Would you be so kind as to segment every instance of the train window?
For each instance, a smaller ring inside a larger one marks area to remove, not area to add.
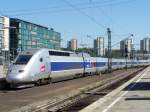
[[[49,51],[49,55],[64,56],[70,56],[70,53],[66,52],[62,52],[54,51]]]
[[[19,55],[18,58],[17,58],[15,63],[13,64],[27,64],[28,62],[32,56],[33,55]]]
[[[39,61],[42,62],[43,62],[43,58],[40,58]]]

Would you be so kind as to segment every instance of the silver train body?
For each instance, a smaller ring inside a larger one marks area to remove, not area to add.
[[[32,49],[21,52],[14,61],[9,67],[8,72],[6,77],[6,81],[11,84],[17,84],[22,85],[20,84],[35,83],[41,83],[42,81],[53,82],[72,78],[83,75],[95,73],[98,73],[107,69],[107,63],[108,59],[106,58],[94,57],[90,57],[88,54],[84,53],[77,54],[72,52],[62,51],[58,50],[42,49]],[[149,60],[127,60],[127,63],[128,67],[135,66],[139,66],[148,65],[150,64]],[[116,69],[125,67],[126,65],[126,60],[124,59],[112,59],[112,69]]]

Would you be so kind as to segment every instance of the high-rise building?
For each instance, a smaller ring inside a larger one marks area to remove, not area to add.
[[[71,39],[69,42],[68,40],[67,47],[69,50],[73,50],[73,51],[77,50],[77,39]]]
[[[71,41],[67,41],[67,49],[70,50],[71,48]]]
[[[126,48],[128,53],[128,57],[130,57],[131,54],[133,49],[133,42],[132,38],[127,38],[121,41],[120,42],[120,50],[122,54],[122,56],[125,56],[125,48]]]
[[[1,17],[0,18],[0,64],[4,63],[2,62],[7,62],[7,64],[9,60],[9,56],[10,42],[10,33],[9,29],[10,23],[10,19],[7,17],[3,17],[5,16]]]
[[[8,29],[10,22],[8,17],[0,17],[0,49],[2,49],[6,51],[10,50],[9,49],[9,29]]]
[[[144,51],[144,40],[140,40],[140,50],[143,51]]]
[[[0,53],[3,51],[5,51],[5,55],[7,53],[9,53],[9,55],[14,57],[17,55],[17,51],[24,50],[31,48],[45,48],[56,49],[60,49],[60,46],[61,34],[55,31],[52,28],[50,29],[47,27],[32,23],[32,22],[25,21],[20,19],[7,17],[1,16],[0,17]]]
[[[144,52],[150,53],[150,38],[147,37],[145,38],[144,39],[140,41],[140,50]]]
[[[105,55],[104,42],[104,37],[98,37],[98,38],[94,40],[94,49],[96,52],[98,56],[104,56]]]

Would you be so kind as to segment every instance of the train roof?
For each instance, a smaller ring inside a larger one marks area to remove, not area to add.
[[[80,52],[77,54],[79,57],[83,57],[81,56],[86,57],[91,57],[90,54],[89,54],[85,52]]]
[[[19,53],[20,54],[28,54],[32,55],[39,51],[41,49],[29,49],[25,50]]]
[[[39,51],[43,50],[47,50],[49,52],[58,52],[61,53],[59,52],[64,53],[68,53],[70,57],[71,56],[76,56],[78,55],[74,52],[69,51],[57,50],[53,49],[41,48],[36,48],[32,49],[33,48],[29,49],[28,49],[21,52],[18,54],[27,54],[32,55]]]

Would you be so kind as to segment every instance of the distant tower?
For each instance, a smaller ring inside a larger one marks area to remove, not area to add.
[[[68,47],[68,49],[73,51],[77,50],[77,39],[70,39],[72,40],[68,41],[67,49]]]
[[[140,40],[140,50],[143,51],[144,51],[144,40]]]
[[[94,49],[96,52],[98,56],[104,56],[105,55],[104,42],[104,37],[98,37],[98,38],[94,40]]]
[[[71,46],[71,41],[67,41],[67,49],[70,50]]]
[[[122,56],[125,56],[125,47],[127,47],[128,55],[129,58],[133,49],[133,42],[132,38],[127,38],[121,41],[120,42],[120,50],[122,54]]]
[[[144,39],[140,41],[140,50],[143,51],[147,51],[145,52],[150,53],[150,38],[147,37],[145,38]]]

